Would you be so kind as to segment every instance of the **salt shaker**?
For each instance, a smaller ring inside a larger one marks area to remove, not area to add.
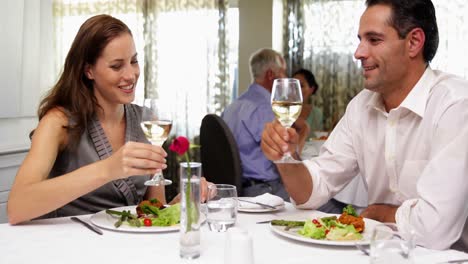
[[[253,250],[253,246],[252,239],[248,234],[246,230],[237,227],[233,227],[227,230],[225,244],[225,259],[224,264],[240,264],[238,263],[247,264],[254,264]]]

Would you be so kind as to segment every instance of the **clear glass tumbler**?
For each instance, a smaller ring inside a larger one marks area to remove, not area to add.
[[[213,184],[208,187],[207,218],[207,222],[210,230],[218,232],[225,232],[229,228],[235,225],[237,216],[237,193],[236,186],[232,185],[224,184]]]
[[[376,226],[372,232],[371,239],[371,264],[408,264],[412,263],[412,253],[415,246],[414,243],[414,232],[405,232],[398,230],[397,225],[393,223],[384,223]]]

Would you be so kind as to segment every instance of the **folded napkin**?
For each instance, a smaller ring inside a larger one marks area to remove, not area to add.
[[[276,207],[279,206],[284,205],[284,201],[281,197],[268,193],[267,193],[254,197],[240,197],[239,203],[239,207],[241,208],[248,209],[263,209],[265,208],[260,205],[246,202],[240,201],[243,200],[260,203]]]
[[[468,263],[468,254],[461,251],[453,250],[446,250],[442,251],[436,250],[432,250],[420,247],[418,247],[414,250],[413,257],[415,264],[438,263],[448,263],[448,261],[463,260],[467,260]]]

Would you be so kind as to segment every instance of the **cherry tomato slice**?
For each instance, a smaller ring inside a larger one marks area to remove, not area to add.
[[[152,223],[151,219],[147,218],[145,218],[143,224],[144,222],[144,226],[152,226]]]

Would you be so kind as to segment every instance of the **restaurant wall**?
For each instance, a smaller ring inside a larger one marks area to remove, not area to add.
[[[52,0],[0,0],[0,34],[1,38],[0,45],[0,97],[0,223],[6,222],[6,202],[8,198],[9,192],[18,168],[30,147],[29,133],[37,124],[36,112],[40,97],[49,88],[47,83],[51,84],[51,78],[44,73],[50,64],[50,56],[52,33]]]
[[[249,59],[252,53],[261,48],[268,47],[281,52],[282,24],[282,0],[239,0],[239,57],[238,61],[239,65],[239,95],[246,90],[252,81],[249,68]]]

